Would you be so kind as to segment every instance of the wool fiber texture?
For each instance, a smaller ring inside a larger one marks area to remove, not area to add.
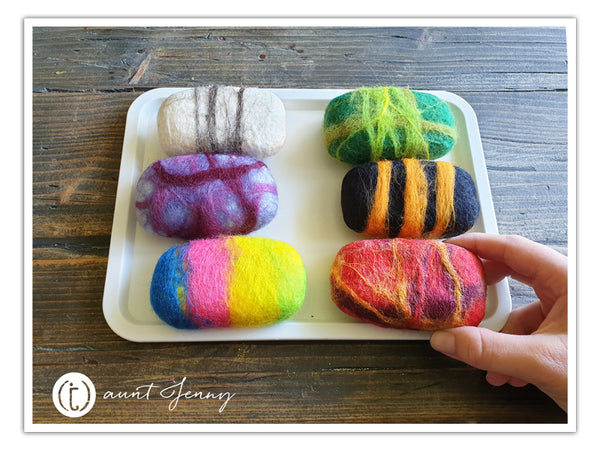
[[[395,239],[365,240],[349,243],[339,251],[332,265],[330,275],[332,301],[343,311],[351,316],[382,327],[433,331],[442,329],[469,325],[477,327],[485,315],[486,289],[481,262],[474,254],[460,247],[435,240],[405,239]]]
[[[161,256],[155,267],[150,290],[151,304],[157,315],[168,324],[176,328],[187,329],[254,327],[264,326],[287,320],[299,310],[304,301],[306,286],[306,272],[302,261],[295,249],[283,242],[266,238],[242,236],[230,236],[225,238],[196,240],[171,248]]]
[[[453,114],[448,104],[436,96],[428,93],[393,87],[363,87],[332,99],[326,107],[323,126],[326,149],[332,157],[346,163],[359,164],[387,159],[415,158],[431,160],[440,158],[446,154],[454,147],[457,137],[457,133]]]
[[[184,90],[171,95],[163,101],[158,112],[157,124],[159,143],[168,156],[196,153],[232,153],[249,155],[258,159],[263,159],[278,153],[284,145],[286,134],[286,116],[284,106],[280,99],[271,92],[258,88],[213,85]]]
[[[434,239],[454,236],[464,233],[472,228],[480,212],[480,206],[474,181],[468,172],[446,161],[428,161],[408,158],[396,161],[381,161],[354,166],[343,178],[341,192],[341,204],[344,221],[348,227],[366,237],[375,238],[430,238]]]
[[[194,154],[174,157],[156,161],[143,172],[138,181],[136,189],[136,211],[138,223],[146,230],[163,236],[190,239],[217,237],[227,235],[248,234],[266,225],[275,217],[278,207],[278,196],[275,181],[267,166],[263,162],[248,156],[228,154]]]

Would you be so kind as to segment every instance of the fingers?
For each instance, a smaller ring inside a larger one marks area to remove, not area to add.
[[[481,258],[504,263],[517,274],[533,279],[541,269],[541,266],[549,266],[567,264],[564,256],[548,247],[529,240],[523,237],[482,233],[467,233],[460,236],[446,240],[445,242],[457,245],[466,248],[476,254]]]
[[[503,333],[519,335],[528,335],[536,331],[539,325],[544,319],[544,314],[542,310],[540,302],[534,302],[516,309],[512,311],[502,331]],[[500,386],[507,384],[516,387],[520,387],[527,386],[528,382],[519,378],[508,375],[504,373],[500,373],[489,371],[486,376],[487,381],[494,386]]]
[[[491,385],[496,386],[501,386],[505,384],[509,381],[511,377],[507,375],[494,372],[488,372],[486,376],[486,379]]]
[[[513,275],[513,272],[505,263],[497,261],[489,260],[482,260],[483,269],[486,285],[492,285],[497,283],[507,276]]]
[[[458,245],[471,251],[482,259],[486,276],[486,281],[498,281],[504,276],[510,276],[534,288],[541,301],[548,303],[566,293],[567,285],[567,258],[563,255],[548,247],[519,236],[510,236],[482,233],[467,233],[460,236],[445,240],[446,243]]]
[[[518,378],[508,376],[508,375],[492,372],[488,372],[486,376],[486,380],[493,386],[501,386],[507,383],[514,387],[523,387],[529,384],[529,383],[525,381]]]
[[[516,309],[511,312],[505,325],[502,330],[503,333],[521,335],[525,335],[530,334],[536,331],[545,318],[544,312],[540,302],[536,301]]]
[[[566,387],[567,371],[566,338],[552,335],[514,335],[495,332],[485,328],[471,327],[461,327],[435,332],[431,338],[431,346],[436,350],[479,369],[488,371],[488,380],[496,386],[508,382],[515,386],[523,386],[528,383],[532,383],[551,397],[565,409],[567,385]]]
[[[516,272],[503,262],[483,259],[482,262],[485,279],[486,284],[490,285],[496,283],[508,276],[521,282],[531,286],[533,281],[530,278]]]
[[[482,261],[487,284],[494,284],[504,277],[509,276],[532,287],[540,301],[518,308],[511,313],[501,334],[485,328],[462,327],[436,332],[431,336],[431,345],[434,349],[474,367],[488,372],[486,378],[491,385],[499,386],[507,383],[513,386],[523,386],[529,383],[533,384],[551,397],[566,411],[567,403],[567,294],[568,287],[567,258],[550,248],[518,236],[507,236],[479,233],[469,233],[444,241],[463,247],[477,255]]]
[[[532,348],[531,336],[512,335],[501,333],[497,333],[485,328],[471,327],[462,327],[453,329],[435,332],[431,338],[431,347],[449,356],[462,361],[476,368],[494,373],[499,373],[535,384],[537,380],[536,373],[541,369],[536,359],[537,349]]]

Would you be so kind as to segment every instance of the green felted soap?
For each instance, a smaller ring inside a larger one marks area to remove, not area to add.
[[[326,149],[331,156],[343,162],[353,164],[405,158],[414,158],[431,160],[440,158],[449,152],[455,145],[457,134],[453,114],[448,104],[437,96],[428,93],[393,87],[365,87],[346,93],[331,100],[325,110],[323,125]]]

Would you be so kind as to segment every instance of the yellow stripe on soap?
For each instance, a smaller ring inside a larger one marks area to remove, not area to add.
[[[386,127],[386,118],[389,114],[388,110],[390,105],[390,97],[387,87],[384,87],[379,90],[377,90],[382,98],[379,99],[380,103],[382,102],[381,109],[377,115],[375,122],[367,129],[372,148],[372,160],[379,160],[382,156],[385,140],[388,135],[391,139],[394,135],[393,130],[389,128],[389,123]],[[376,125],[376,131],[373,137],[374,128],[372,125]],[[368,112],[364,112],[365,115],[368,116]],[[366,123],[364,118],[362,123]]]
[[[289,245],[281,241],[273,240],[269,240],[269,254],[273,259],[273,270],[271,278],[278,291],[278,302],[280,310],[280,315],[279,320],[286,320],[298,311],[304,300],[306,291],[306,271],[301,258],[297,251]]]
[[[437,161],[436,184],[436,223],[430,234],[434,237],[442,236],[449,224],[454,214],[454,196],[455,174],[455,168],[451,163],[443,161]]]
[[[451,126],[444,124],[436,122],[430,121],[425,121],[425,120],[421,122],[421,130],[423,133],[428,132],[434,132],[448,136],[455,140],[457,139],[457,133],[455,128]]]
[[[185,274],[188,270],[188,263],[186,258],[180,258],[181,249],[176,249],[175,254],[176,261],[182,261],[182,267],[176,267],[176,279],[178,280],[176,289],[175,294],[177,298],[179,306],[183,314],[186,315],[188,308],[188,295],[184,280],[185,280]]]
[[[454,286],[454,294],[456,301],[456,308],[454,313],[454,317],[459,318],[462,311],[462,288],[460,278],[450,260],[447,247],[443,243],[435,242],[440,254],[441,261],[446,271],[450,276],[453,282]]]
[[[406,171],[406,177],[404,195],[404,221],[399,235],[405,238],[417,238],[421,236],[424,228],[426,212],[428,184],[426,175],[418,159],[403,159]]]
[[[389,197],[392,168],[392,161],[379,161],[377,164],[378,168],[378,172],[375,191],[371,208],[364,234],[373,237],[387,237],[388,233],[388,215]]]
[[[263,238],[232,237],[226,242],[233,257],[233,265],[231,271],[229,291],[229,307],[232,327],[242,327],[263,326],[277,321],[280,315],[280,308],[278,304],[277,275],[278,270],[272,258],[267,256],[271,254],[268,247],[274,244]]]

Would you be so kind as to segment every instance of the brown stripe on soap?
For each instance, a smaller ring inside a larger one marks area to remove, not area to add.
[[[242,128],[243,106],[244,102],[243,97],[245,89],[244,87],[240,87],[237,94],[237,109],[235,127],[232,152],[233,151],[236,153],[240,151],[242,144]]]
[[[196,150],[198,151],[201,147],[201,135],[199,115],[200,108],[199,107],[199,92],[200,88],[196,87],[194,90],[194,114],[196,134]]]
[[[217,151],[217,144],[215,134],[215,127],[216,119],[215,115],[216,99],[218,90],[218,86],[212,85],[209,89],[208,107],[207,116],[207,123],[208,135],[209,143],[213,152]]]

